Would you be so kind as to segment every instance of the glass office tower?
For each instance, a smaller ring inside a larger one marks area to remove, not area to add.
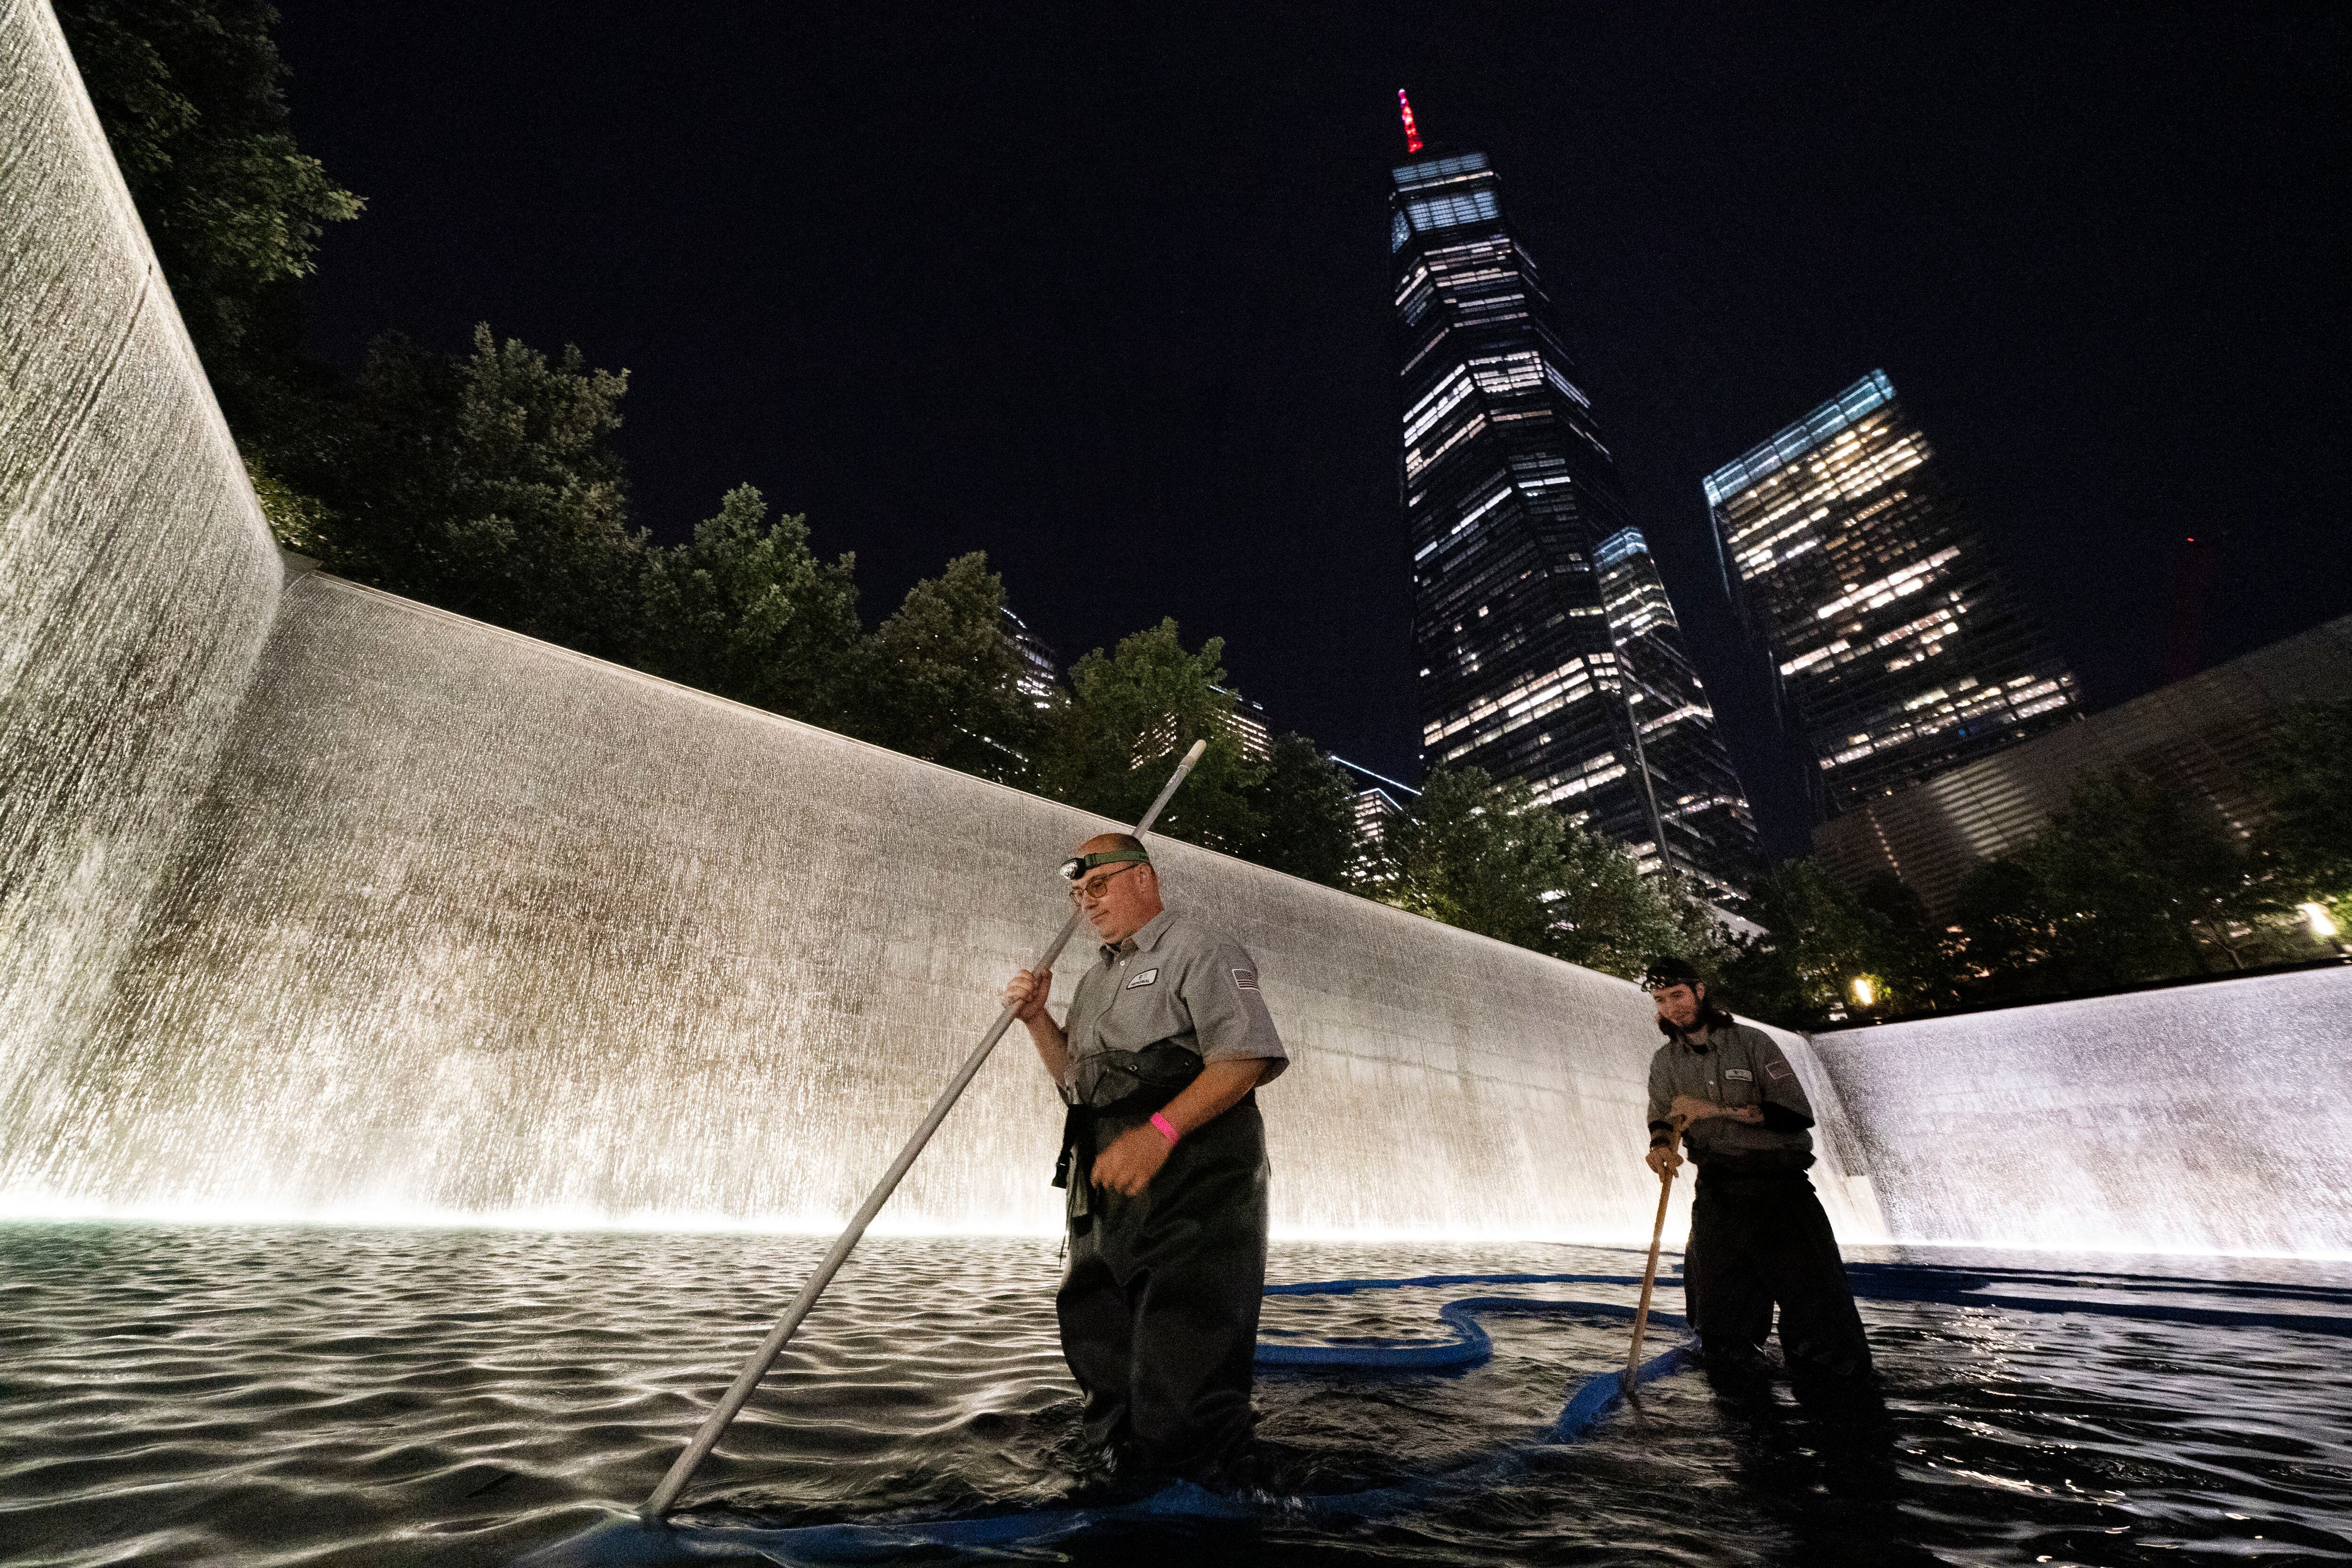
[[[1662,841],[1673,868],[1735,898],[1759,860],[1753,823],[1668,599],[1561,342],[1535,264],[1502,218],[1499,181],[1484,153],[1421,156],[1393,169],[1391,237],[1402,362],[1403,498],[1415,576],[1414,639],[1426,766],[1477,765],[1497,778],[1530,784],[1538,797],[1632,847],[1647,869],[1658,868]]]
[[[1875,372],[1704,481],[1728,588],[1750,631],[1771,650],[1783,716],[1817,760],[1817,806],[1830,816],[2063,722],[2078,711],[2074,677],[2005,582],[1983,539],[1971,530],[1941,478],[1929,442],[1906,414],[1884,372]]]

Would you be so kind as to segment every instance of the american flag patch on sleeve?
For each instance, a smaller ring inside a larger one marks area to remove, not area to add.
[[[1766,1068],[1768,1080],[1777,1082],[1793,1076],[1793,1068],[1784,1060],[1777,1060],[1768,1063]]]
[[[1255,992],[1259,990],[1257,972],[1253,969],[1234,968],[1231,972],[1237,991]]]

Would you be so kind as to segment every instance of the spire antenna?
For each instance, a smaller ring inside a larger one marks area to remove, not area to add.
[[[1408,153],[1417,153],[1423,150],[1423,143],[1417,131],[1413,112],[1405,90],[1401,89],[1397,91]]]

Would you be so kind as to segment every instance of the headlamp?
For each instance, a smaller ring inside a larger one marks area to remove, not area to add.
[[[1066,879],[1075,881],[1095,868],[1108,864],[1132,862],[1149,863],[1150,858],[1146,849],[1129,848],[1099,852],[1070,858],[1057,868],[1059,874]]]

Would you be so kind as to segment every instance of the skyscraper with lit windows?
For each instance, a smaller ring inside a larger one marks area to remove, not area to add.
[[[1874,372],[1704,481],[1728,589],[1752,633],[1768,647],[1777,669],[1781,713],[1817,762],[1817,805],[1830,816],[2067,721],[2079,711],[2074,677],[2003,577],[1984,539],[1970,527],[1942,478],[1933,450],[1883,372]]]
[[[1415,647],[1425,766],[1479,766],[1630,846],[1647,869],[1671,867],[1735,896],[1759,858],[1753,822],[1684,643],[1682,631],[1564,347],[1535,263],[1503,218],[1500,179],[1483,152],[1426,153],[1394,168],[1391,228],[1402,371],[1403,503],[1413,555]],[[1422,152],[1407,110],[1408,147]]]

